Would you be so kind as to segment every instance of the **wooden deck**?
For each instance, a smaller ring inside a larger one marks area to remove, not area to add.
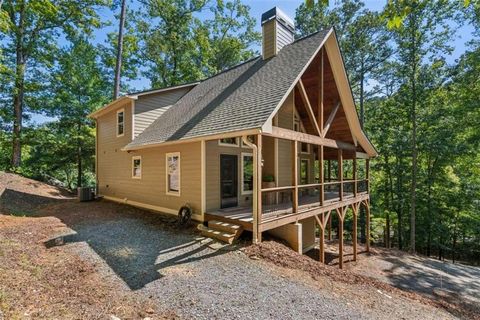
[[[368,192],[358,194],[355,198],[353,193],[344,193],[342,202],[340,201],[337,192],[325,192],[325,202],[323,206],[320,206],[319,198],[318,194],[314,195],[307,195],[299,197],[299,205],[297,214],[293,214],[293,209],[291,203],[264,205],[262,209],[263,212],[260,227],[261,231],[265,231],[273,228],[307,218],[311,216],[355,203],[363,201],[369,198]],[[252,231],[253,221],[253,213],[252,207],[233,207],[207,212],[205,215],[205,221],[215,220],[242,225],[245,230]]]

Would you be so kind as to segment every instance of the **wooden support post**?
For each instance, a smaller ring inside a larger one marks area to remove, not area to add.
[[[342,149],[338,149],[338,179],[340,183],[339,191],[339,195],[340,201],[343,201],[343,153]]]
[[[331,176],[331,171],[332,167],[331,165],[331,161],[329,158],[328,162],[327,175],[328,179],[326,180],[329,182],[331,182],[332,177]]]
[[[322,47],[321,52],[321,60],[319,68],[320,69],[319,90],[319,94],[318,113],[318,122],[320,126],[320,130],[323,137],[324,123],[324,50]]]
[[[365,200],[366,206],[366,251],[369,252],[370,250],[370,207],[368,199],[366,202]]]
[[[330,215],[329,218],[328,222],[329,226],[328,231],[328,240],[331,241],[332,239],[332,221],[333,215]]]
[[[352,205],[353,215],[353,232],[352,236],[353,240],[353,260],[357,262],[357,226],[358,208],[358,204],[354,204]]]
[[[366,168],[366,189],[367,193],[370,193],[370,168],[369,159],[366,159],[365,164]]]
[[[354,154],[353,163],[353,176],[354,184],[353,193],[356,198],[357,195],[357,186],[358,188],[357,179],[357,160],[355,155]]]
[[[292,209],[293,213],[297,213],[298,211],[298,158],[298,145],[297,141],[292,141],[292,180],[294,188],[293,190]]]
[[[319,236],[319,261],[323,263],[325,263],[325,240],[324,242],[325,234],[325,213],[321,213],[320,215],[320,219],[317,214],[315,217],[319,226],[320,235]]]
[[[319,147],[318,145],[319,163],[319,179],[320,187],[319,192],[320,200],[319,198],[320,206],[323,206],[324,202],[324,159],[323,161],[324,155],[324,149],[322,145],[320,145]]]
[[[344,212],[344,207],[340,207],[342,208],[337,209],[337,213],[339,218],[339,268],[342,269],[343,269],[343,236],[344,220],[345,210]]]
[[[257,231],[257,242],[262,242],[262,233],[260,230],[260,224],[262,220],[262,195],[261,191],[262,187],[262,158],[263,160],[262,153],[262,134],[258,134],[256,139],[257,145],[257,181],[257,219],[255,227]]]

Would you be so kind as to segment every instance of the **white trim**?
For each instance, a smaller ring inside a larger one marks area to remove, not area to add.
[[[218,139],[218,144],[219,146],[234,147],[240,147],[240,145],[239,138],[237,137],[228,137],[230,138],[234,138],[236,142],[235,144],[231,144],[223,142],[220,141],[223,139],[227,139],[229,138],[224,138]]]
[[[157,89],[150,90],[143,92],[139,92],[130,94],[129,96],[136,97],[150,94],[154,94],[178,89],[193,86],[195,86],[201,82],[199,81],[197,82],[196,82],[180,85],[169,87]]]
[[[241,185],[241,195],[249,195],[253,193],[253,189],[251,190],[244,190],[244,156],[251,156],[252,158],[252,167],[253,165],[253,153],[243,152],[241,154],[241,175],[240,179]],[[253,170],[252,172],[252,177],[253,175]]]
[[[256,129],[251,129],[238,131],[224,132],[226,133],[205,135],[189,138],[172,141],[160,142],[147,143],[137,146],[130,147],[126,146],[121,149],[123,151],[130,151],[156,147],[162,146],[168,146],[182,144],[187,143],[198,142],[204,140],[208,141],[209,140],[217,140],[221,138],[237,137],[245,135],[257,135],[262,133],[259,127]]]
[[[135,135],[135,101],[133,100],[132,99],[131,104],[131,138],[132,142],[133,140],[136,136]]]
[[[91,118],[96,119],[106,113],[110,112],[110,108],[111,109],[118,104],[126,100],[136,100],[137,98],[133,96],[123,96],[119,98],[102,107],[95,111],[89,114],[87,117]]]
[[[99,195],[101,196],[106,200],[115,202],[128,205],[161,213],[167,214],[178,215],[178,211],[174,209],[159,206],[147,204],[140,202],[134,201],[127,198],[121,199],[116,197],[103,195]],[[198,214],[192,214],[192,219],[196,221],[202,222],[203,220],[203,216]]]
[[[181,193],[181,156],[180,152],[174,152],[170,153],[166,153],[165,164],[165,169],[166,175],[165,177],[166,187],[165,191],[167,195],[176,196],[180,197]],[[178,178],[179,188],[178,192],[173,191],[169,191],[168,176],[168,158],[170,157],[174,157],[177,156],[178,158]]]
[[[142,157],[140,156],[132,156],[132,162],[131,175],[132,179],[142,179]],[[135,176],[134,173],[134,167],[135,169],[134,161],[136,160],[140,160],[140,176]]]
[[[123,137],[125,134],[125,109],[123,108],[116,110],[116,137]],[[120,134],[118,133],[119,125],[120,124],[118,118],[120,113],[123,113],[123,121],[122,125],[123,125],[122,133]]]

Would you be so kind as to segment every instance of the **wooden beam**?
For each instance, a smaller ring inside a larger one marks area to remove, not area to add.
[[[339,101],[331,112],[328,118],[323,127],[322,137],[325,137],[327,134],[335,118],[335,116],[339,109],[341,105],[341,102]]]
[[[343,154],[342,149],[338,149],[338,181],[340,182],[339,195],[340,201],[344,200],[343,199]]]
[[[358,205],[356,204],[352,204],[353,216],[353,230],[352,234],[353,242],[353,260],[357,262],[357,223],[358,209]]]
[[[298,142],[296,141],[292,141],[292,180],[294,189],[293,190],[292,207],[292,211],[294,214],[298,212]]]
[[[370,250],[370,206],[368,201],[366,201],[366,239],[366,251],[369,252]]]
[[[328,221],[329,228],[328,229],[328,240],[331,241],[332,239],[332,221],[333,215],[330,215]]]
[[[319,92],[318,119],[318,123],[320,123],[320,130],[323,137],[324,123],[324,71],[324,50],[322,47],[321,52],[321,59],[319,69],[320,67]]]
[[[262,135],[260,134],[256,136],[257,150],[257,159],[256,163],[257,177],[257,186],[256,190],[257,194],[257,215],[256,224],[254,227],[257,232],[257,242],[262,242],[262,233],[259,227],[262,220],[262,195],[261,191],[262,187],[262,149]]]
[[[356,198],[357,192],[358,183],[357,180],[357,162],[355,157],[353,160],[353,176],[354,184],[353,193]]]
[[[325,217],[324,213],[320,213],[321,218],[319,218],[317,214],[315,217],[320,228],[319,245],[319,261],[323,263],[325,263],[325,240],[324,242],[325,227],[324,220],[325,222]]]
[[[368,159],[370,158],[368,154],[363,152],[356,152],[356,158],[359,159]]]
[[[300,78],[297,84],[300,92],[300,95],[307,111],[308,116],[318,136],[322,136],[322,134],[319,127],[314,113],[311,105],[305,88],[301,79]]]
[[[344,218],[345,214],[344,207],[340,207],[342,208],[337,208],[337,212],[339,220],[339,268],[342,269],[343,269],[343,236]]]
[[[263,135],[277,138],[285,140],[295,140],[301,142],[310,144],[321,145],[331,148],[348,150],[355,151],[356,147],[352,144],[336,140],[321,137],[291,130],[274,126],[272,128],[272,132],[270,133],[265,132]]]
[[[319,198],[320,205],[323,205],[324,203],[324,159],[323,161],[324,155],[324,147],[320,145],[318,146],[319,174],[319,183],[321,183],[320,190],[319,189],[320,200]]]

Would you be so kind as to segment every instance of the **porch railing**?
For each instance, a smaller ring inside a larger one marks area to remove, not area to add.
[[[261,213],[259,211],[259,222],[280,217],[283,215],[300,213],[313,208],[323,206],[362,194],[367,193],[368,187],[368,179],[355,180],[333,181],[294,186],[286,186],[267,188],[261,189],[262,201]],[[323,185],[323,198],[320,196]],[[299,197],[295,200],[295,194]],[[341,190],[343,190],[343,194],[340,194]],[[297,188],[298,193],[294,192]]]

